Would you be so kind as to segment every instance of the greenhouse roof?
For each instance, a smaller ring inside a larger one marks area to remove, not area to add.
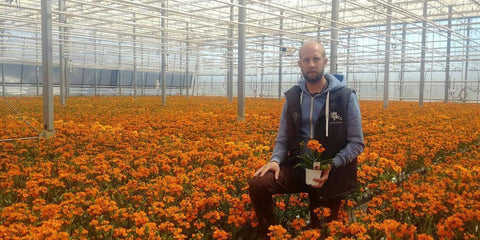
[[[53,43],[56,50],[61,43],[73,66],[130,69],[134,63],[138,69],[159,70],[163,36],[169,71],[184,71],[187,59],[191,70],[200,74],[224,74],[227,69],[229,46],[235,54],[237,41],[239,2],[234,0],[93,0],[64,0],[64,9],[60,7],[59,1],[52,0]],[[420,39],[402,39],[401,30],[405,29],[410,32],[421,32],[424,25],[429,36],[432,44],[428,52],[439,56],[428,60],[433,63],[445,60],[444,45],[436,46],[435,41],[446,41],[450,29],[452,41],[457,44],[458,49],[470,49],[457,52],[453,61],[480,60],[479,28],[480,0],[451,0],[425,1],[405,0],[344,0],[339,2],[338,21],[332,24],[332,1],[315,0],[248,0],[246,4],[246,32],[247,72],[254,73],[261,69],[275,73],[280,63],[279,56],[283,56],[283,63],[286,68],[296,66],[296,53],[302,41],[312,38],[318,38],[329,48],[332,27],[339,31],[339,48],[359,51],[355,59],[364,63],[378,64],[383,53],[387,35],[385,29],[387,19],[391,18],[392,28],[391,43],[398,44],[408,41],[407,51],[421,51]],[[38,64],[41,59],[41,0],[1,0],[0,5],[0,61]],[[347,50],[341,50],[338,57],[340,64],[352,64],[347,58]],[[449,7],[454,24],[448,29]],[[393,54],[392,59],[412,60]],[[58,54],[54,60],[58,62]],[[370,39],[366,44],[364,39]]]

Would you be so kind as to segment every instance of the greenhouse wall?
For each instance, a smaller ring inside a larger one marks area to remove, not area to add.
[[[106,69],[82,68],[71,68],[67,74],[69,75],[70,95],[133,95],[133,71],[128,70]],[[14,95],[40,95],[42,92],[42,67],[38,66],[23,64],[2,64],[3,68],[0,68],[0,74],[1,91],[3,96]],[[159,72],[136,71],[136,85],[142,95],[155,95],[160,94],[159,90],[161,87],[161,76]],[[169,94],[175,94],[175,90],[179,92],[193,85],[193,77],[191,74],[186,78],[184,74],[166,73],[166,86]],[[54,94],[58,95],[60,91],[59,75],[60,69],[54,66]],[[2,69],[5,69],[3,74]]]
[[[72,68],[69,72],[70,95],[134,95],[133,82],[133,71],[127,70],[83,68]],[[198,76],[189,75],[186,79],[184,73],[166,73],[166,95],[185,95],[187,88],[190,95],[209,96],[227,96],[227,77],[222,75]],[[5,71],[0,80],[2,96],[15,96],[42,95],[42,75],[40,66],[16,64],[2,64]],[[465,72],[459,71],[451,72],[449,99],[454,101],[469,102],[480,102],[480,71],[476,69],[468,72],[469,80],[461,80]],[[346,85],[356,90],[358,97],[365,100],[383,100],[383,72],[366,72],[364,73],[350,73],[345,76]],[[402,81],[400,80],[399,73],[391,72],[389,85],[389,100],[418,100],[420,85],[418,80],[419,72],[406,72]],[[278,97],[279,86],[277,74],[246,75],[245,84],[246,97],[262,97],[273,98]],[[161,76],[159,72],[136,71],[137,95],[161,95]],[[424,99],[428,101],[444,101],[445,81],[443,72],[427,72],[426,77]],[[282,93],[292,86],[296,84],[300,75],[299,73],[285,73],[282,77]],[[54,94],[59,95],[59,67],[54,67]],[[236,75],[234,75],[234,96],[237,92],[237,82]]]

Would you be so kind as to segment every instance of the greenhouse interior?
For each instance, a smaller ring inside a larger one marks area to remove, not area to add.
[[[316,39],[324,43],[329,58],[330,72],[342,74],[348,85],[355,89],[361,99],[383,99],[385,90],[391,100],[418,100],[420,95],[426,100],[439,101],[445,100],[478,102],[480,98],[480,35],[479,2],[475,0],[409,1],[314,1],[308,0],[286,1],[96,1],[47,1],[51,18],[42,18],[42,1],[18,0],[5,0],[0,3],[0,54],[2,95],[37,95],[42,93],[42,35],[46,35],[53,60],[54,94],[75,95],[205,95],[236,96],[239,70],[246,97],[280,97],[284,90],[297,83],[299,72],[297,64],[299,47],[305,40]],[[48,32],[42,31],[42,21],[51,25]],[[246,62],[239,65],[240,53]]]
[[[480,233],[480,0],[45,0],[0,0],[0,239],[138,239],[255,240],[356,239],[389,240],[411,239],[426,240],[479,240]],[[307,170],[321,169],[316,178],[307,183]],[[304,52],[311,69],[305,72]]]

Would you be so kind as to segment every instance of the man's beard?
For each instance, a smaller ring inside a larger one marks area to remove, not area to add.
[[[314,78],[310,78],[309,79],[308,74],[304,73],[303,74],[304,79],[308,82],[311,83],[315,83],[321,80],[324,74],[324,70],[320,71]]]

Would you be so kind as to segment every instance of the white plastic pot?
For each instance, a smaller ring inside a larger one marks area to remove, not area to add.
[[[304,170],[306,171],[305,178],[305,183],[308,185],[316,185],[319,183],[317,182],[312,179],[317,179],[321,178],[322,172],[322,170],[306,169]]]

